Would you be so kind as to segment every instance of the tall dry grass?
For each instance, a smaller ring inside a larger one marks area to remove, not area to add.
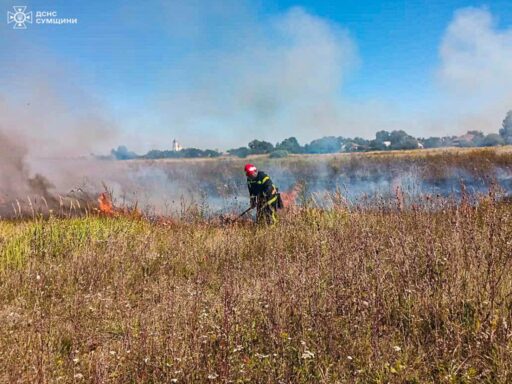
[[[307,206],[284,215],[276,228],[197,221],[175,221],[166,226],[137,219],[88,217],[0,223],[0,382],[53,383],[217,383],[512,383],[512,205],[497,201],[491,194],[477,204],[430,201],[431,207],[409,208],[390,203],[363,208],[337,206],[328,211]]]

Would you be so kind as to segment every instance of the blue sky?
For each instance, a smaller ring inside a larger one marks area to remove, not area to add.
[[[189,146],[225,148],[246,143],[254,137],[275,141],[293,135],[303,142],[325,134],[371,137],[377,129],[403,129],[420,136],[463,133],[465,129],[496,130],[507,109],[508,84],[500,84],[500,74],[509,68],[511,52],[512,1],[477,2],[463,1],[219,1],[68,1],[24,1],[29,10],[56,10],[59,17],[78,17],[78,25],[29,25],[27,30],[19,31],[4,23],[0,27],[0,97],[11,111],[22,103],[29,104],[39,114],[44,109],[65,120],[72,139],[75,129],[88,129],[83,117],[94,115],[93,121],[105,128],[109,144],[125,143],[139,151],[165,147],[174,136]],[[468,84],[483,71],[486,84]],[[18,2],[0,0],[5,13]],[[19,128],[31,134],[33,118]],[[483,69],[472,64],[483,57]],[[49,134],[55,134],[54,128],[47,126]],[[101,136],[101,130],[90,129]],[[470,95],[465,87],[472,86]]]
[[[512,25],[512,2],[508,1],[476,2],[472,1],[428,0],[405,0],[403,1],[343,1],[339,2],[319,1],[300,2],[306,9],[310,9],[319,16],[329,18],[348,28],[357,42],[362,60],[362,65],[354,75],[350,84],[350,92],[356,95],[369,96],[381,96],[392,97],[394,93],[398,99],[414,97],[415,92],[428,88],[429,81],[438,64],[438,46],[447,27],[457,10],[467,7],[482,7],[488,9],[499,18],[500,25]],[[291,6],[294,2],[282,2],[283,7]]]

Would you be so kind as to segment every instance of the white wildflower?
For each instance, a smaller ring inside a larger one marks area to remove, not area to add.
[[[396,352],[400,352],[401,351],[401,347],[399,346],[394,346],[393,348]]]
[[[349,360],[353,360],[353,357],[351,356],[347,356],[348,361]]]
[[[302,352],[302,358],[305,359],[311,359],[315,357],[314,353],[308,350],[305,350],[303,354]]]
[[[214,380],[218,378],[219,375],[216,373],[211,373],[213,374],[208,374],[207,378],[210,380]]]
[[[78,373],[74,375],[74,378],[77,379],[83,379],[84,376],[82,375],[84,374]]]

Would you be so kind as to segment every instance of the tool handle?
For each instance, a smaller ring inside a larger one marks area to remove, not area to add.
[[[247,209],[239,215],[239,218],[243,216],[247,213],[253,209],[253,207],[250,207]]]

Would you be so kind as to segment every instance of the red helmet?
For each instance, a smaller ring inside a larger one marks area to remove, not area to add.
[[[244,170],[245,168],[245,172],[248,177],[252,177],[256,176],[256,175],[258,171],[256,167],[252,164],[246,164]]]

